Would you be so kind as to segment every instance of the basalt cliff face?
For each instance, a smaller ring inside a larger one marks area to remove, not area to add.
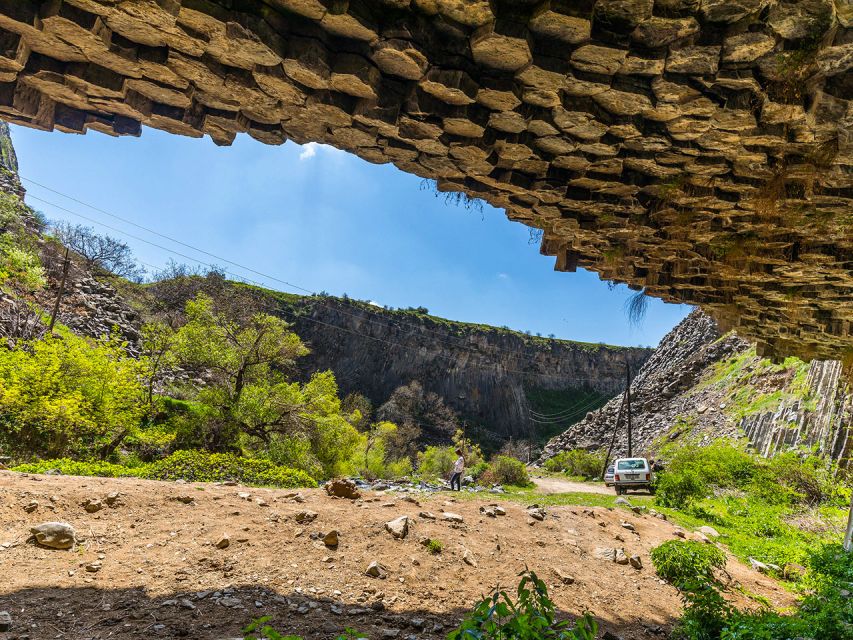
[[[384,401],[399,386],[416,379],[428,390],[438,394],[464,418],[493,431],[500,437],[526,438],[537,435],[537,424],[531,421],[529,395],[544,391],[565,391],[567,395],[587,397],[598,407],[594,397],[615,394],[624,389],[626,363],[636,370],[652,355],[650,349],[616,347],[536,337],[492,327],[445,321],[428,315],[397,311],[388,311],[355,301],[313,297],[302,299],[283,314],[293,321],[296,332],[309,344],[312,352],[302,363],[305,371],[333,369],[344,392],[359,391],[377,403]]]
[[[671,331],[631,384],[634,454],[652,452],[660,443],[691,435],[707,440],[717,437],[745,438],[756,451],[767,456],[795,447],[815,448],[825,455],[847,465],[853,445],[853,393],[839,361],[815,361],[807,363],[792,357],[777,365],[758,356],[754,345],[732,333],[722,334],[713,320],[698,309]],[[622,393],[549,442],[542,457],[546,459],[565,449],[608,447],[613,436],[623,398]],[[627,430],[623,419],[616,434],[614,453],[618,455],[627,453]]]

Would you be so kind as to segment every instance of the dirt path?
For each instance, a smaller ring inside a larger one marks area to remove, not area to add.
[[[13,627],[0,640],[119,640],[158,639],[233,640],[251,619],[270,614],[279,630],[314,640],[334,638],[347,626],[367,634],[371,639],[436,640],[443,638],[482,595],[496,585],[515,586],[518,573],[528,566],[544,578],[562,616],[592,611],[606,631],[631,640],[660,640],[682,610],[676,589],[656,579],[649,557],[650,549],[675,536],[672,523],[619,508],[550,507],[543,521],[532,520],[524,505],[503,500],[504,515],[489,516],[479,510],[496,497],[456,502],[450,494],[422,495],[368,492],[355,501],[328,497],[323,490],[286,491],[195,483],[28,475],[0,471],[0,610],[11,613]],[[790,606],[793,597],[770,580],[731,558],[727,569],[745,590],[768,598],[776,607]],[[69,522],[78,533],[75,550],[49,550],[28,540],[30,527],[49,521]],[[640,570],[602,558],[602,548],[622,549],[642,561]],[[409,517],[408,535],[395,540],[384,524],[404,514]],[[384,579],[364,574],[373,560],[386,567]],[[339,546],[327,548],[321,537],[332,530],[338,530]],[[441,541],[441,553],[431,554],[421,542],[428,539]],[[105,505],[91,514],[82,504],[96,498]],[[229,544],[215,545],[227,535]]]
[[[567,493],[573,492],[599,494],[604,495],[615,495],[614,490],[601,484],[596,484],[580,482],[576,482],[561,478],[555,477],[540,477],[532,476],[531,478],[536,485],[538,490],[544,494]]]

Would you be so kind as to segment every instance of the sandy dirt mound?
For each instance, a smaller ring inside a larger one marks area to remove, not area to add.
[[[0,609],[11,613],[13,627],[1,640],[176,638],[223,640],[241,637],[240,629],[253,618],[271,614],[280,630],[313,638],[331,638],[348,626],[378,638],[442,638],[477,600],[496,585],[515,586],[518,573],[528,566],[545,578],[560,611],[574,616],[586,610],[597,616],[605,630],[627,640],[661,638],[681,610],[676,590],[655,578],[648,551],[674,535],[672,524],[621,509],[552,507],[541,522],[530,517],[524,505],[501,501],[505,515],[490,516],[479,511],[489,499],[455,502],[449,494],[412,498],[367,492],[358,500],[330,497],[323,490],[284,491],[206,484],[26,475],[0,471]],[[29,541],[31,527],[47,521],[65,521],[76,529],[77,545],[73,550],[48,550]],[[747,590],[785,607],[792,599],[773,582],[730,558],[728,570]],[[616,548],[642,559],[642,569],[599,558],[601,548]],[[385,523],[408,515],[406,537],[395,537]],[[432,555],[421,542],[424,537],[442,541],[443,551]],[[327,546],[322,538],[337,530],[338,546]],[[374,561],[383,577],[369,577],[365,572]]]

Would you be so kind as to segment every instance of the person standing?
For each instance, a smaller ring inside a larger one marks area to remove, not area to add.
[[[451,490],[454,490],[454,483],[456,487],[455,491],[461,491],[461,480],[464,469],[464,465],[465,461],[461,447],[454,450],[458,457],[454,464],[453,471],[450,480],[450,486]]]

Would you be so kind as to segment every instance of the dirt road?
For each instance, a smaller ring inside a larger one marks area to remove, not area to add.
[[[545,494],[566,493],[576,492],[609,495],[615,496],[614,490],[601,484],[596,484],[572,481],[557,477],[542,477],[530,476],[539,491]]]
[[[447,493],[430,496],[367,492],[357,501],[330,497],[321,490],[287,491],[196,483],[27,475],[0,471],[0,610],[12,614],[12,632],[0,634],[0,640],[110,640],[167,639],[227,640],[241,637],[240,629],[253,618],[269,614],[280,631],[315,640],[334,638],[347,626],[367,634],[371,639],[436,640],[443,638],[482,595],[497,585],[513,587],[526,566],[544,578],[561,615],[577,615],[588,609],[606,631],[635,640],[659,640],[682,610],[676,589],[656,579],[649,556],[650,549],[675,536],[672,523],[619,508],[549,507],[543,521],[532,519],[524,505],[503,500],[504,515],[481,513],[496,496],[458,502]],[[746,591],[764,596],[778,607],[789,606],[793,597],[768,578],[730,558],[727,569]],[[49,550],[30,541],[30,527],[49,521],[68,522],[76,531],[77,543],[73,550]],[[620,549],[639,558],[642,568],[614,562],[603,549]],[[397,540],[386,528],[386,522],[408,515],[408,534]],[[325,546],[322,535],[337,530],[338,546]],[[384,567],[379,578],[365,575],[374,560]],[[422,542],[440,540],[440,552],[430,553]],[[90,514],[83,504],[97,499],[102,505]]]

